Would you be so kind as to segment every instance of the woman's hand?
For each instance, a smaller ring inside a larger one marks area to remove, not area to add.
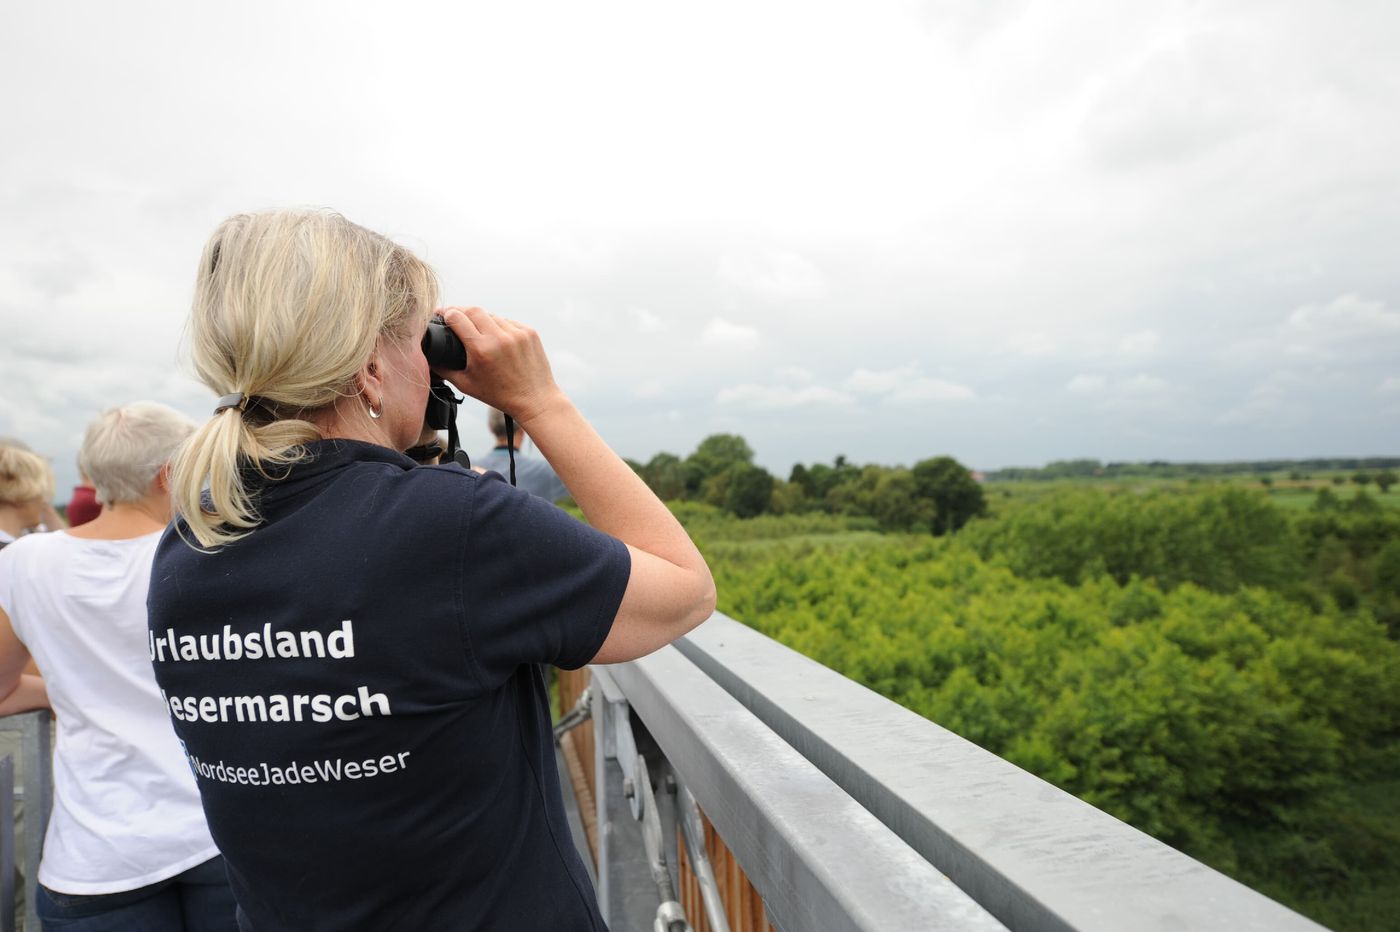
[[[445,323],[467,348],[468,366],[464,371],[438,373],[459,390],[508,414],[524,427],[550,407],[568,401],[554,381],[549,362],[537,332],[528,326],[487,312],[477,307],[448,307],[439,309]]]

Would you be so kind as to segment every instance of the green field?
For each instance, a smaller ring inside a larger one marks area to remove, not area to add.
[[[673,505],[716,571],[722,610],[1335,929],[1400,929],[1400,615],[1400,493],[1356,495],[1356,487],[1277,479],[1267,487],[1252,476],[1226,480],[1032,481],[987,484],[989,515],[948,536],[883,532],[870,516],[803,513],[742,519],[694,502]],[[1316,501],[1325,484],[1333,499]]]

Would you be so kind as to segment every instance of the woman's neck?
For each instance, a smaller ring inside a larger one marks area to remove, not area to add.
[[[17,508],[7,504],[0,504],[0,530],[11,538],[18,538],[25,529],[22,516]]]
[[[163,530],[169,519],[167,503],[162,509],[162,503],[146,499],[141,501],[116,503],[105,507],[99,516],[91,521],[67,531],[72,536],[85,539],[120,540],[140,537]]]

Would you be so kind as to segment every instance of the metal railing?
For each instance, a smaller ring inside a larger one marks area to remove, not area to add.
[[[52,733],[53,718],[50,712],[41,710],[0,718],[0,733],[18,736],[20,761],[18,781],[12,754],[0,756],[0,932],[38,932],[40,925],[35,909],[34,892],[44,839],[53,803]],[[17,918],[16,867],[22,871],[24,915]],[[16,815],[22,806],[22,846],[16,843]]]
[[[1005,927],[671,646],[633,663],[593,668],[590,688],[599,905],[614,930],[651,929],[664,932],[696,928],[748,930],[767,922],[782,932],[817,929],[890,930],[999,930]],[[732,857],[724,884],[715,872],[700,818],[701,810]],[[688,884],[699,894],[688,911],[675,901],[674,893]],[[679,875],[682,847],[690,878]],[[746,883],[757,894],[745,900]]]
[[[741,884],[723,882],[728,871],[742,871],[760,900],[760,918],[782,932],[813,929],[1012,929],[1018,932],[1116,932],[1123,929],[1300,932],[1323,927],[1021,769],[726,616],[718,614],[677,644],[630,664],[591,668],[592,734],[565,741],[565,751],[594,769],[587,790],[592,804],[600,904],[616,930],[724,929],[709,917],[720,908],[734,932],[764,927],[746,917]],[[662,829],[661,862],[672,886],[653,882],[659,863],[637,821],[648,813],[648,789]],[[680,919],[658,910],[670,891],[679,890]],[[582,679],[561,679],[561,699],[579,695]],[[700,819],[702,831],[684,831],[690,819]]]

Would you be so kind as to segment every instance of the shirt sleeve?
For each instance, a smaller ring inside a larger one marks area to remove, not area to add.
[[[463,618],[472,654],[489,688],[503,682],[522,663],[547,663],[571,670],[591,661],[607,637],[630,576],[631,557],[624,543],[587,525],[544,500],[508,485],[498,475],[487,474],[476,480],[463,555]]]
[[[7,555],[8,546],[0,546],[0,610],[11,616],[12,626],[14,622],[12,604],[12,588],[13,570],[12,566],[15,555],[11,553]]]
[[[18,566],[20,554],[16,552],[12,542],[10,546],[0,548],[0,608],[10,620],[11,628],[15,635],[22,643],[27,641],[22,629],[25,624],[25,620],[15,606],[17,578],[26,578],[21,575],[24,571]]]

